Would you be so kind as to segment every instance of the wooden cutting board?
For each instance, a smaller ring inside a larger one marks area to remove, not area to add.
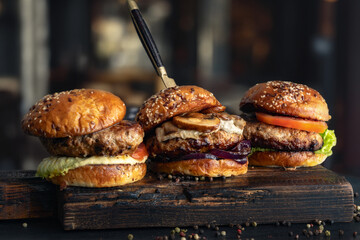
[[[38,197],[34,197],[34,182],[24,181],[23,199],[19,200],[19,193],[14,196],[13,192],[19,190],[8,186],[10,181],[0,178],[0,220],[10,215],[4,212],[20,208],[29,214],[19,214],[18,217],[38,217],[42,214],[48,216],[54,213],[53,208],[48,206],[54,203],[54,199],[48,196],[57,196],[58,216],[65,230],[152,227],[167,227],[201,225],[214,221],[220,225],[234,224],[254,221],[258,223],[272,223],[276,221],[309,222],[316,219],[323,220],[333,220],[337,222],[347,222],[352,220],[353,210],[353,192],[352,187],[346,179],[321,166],[310,168],[299,169],[295,171],[285,171],[281,169],[257,168],[250,169],[246,175],[229,178],[225,180],[219,179],[212,181],[188,181],[176,182],[166,179],[160,181],[155,176],[149,175],[140,182],[116,188],[88,188],[70,187],[62,191],[55,187],[44,190],[51,185],[36,178],[42,186],[39,190],[47,197],[48,204],[44,204],[46,197],[39,202]]]

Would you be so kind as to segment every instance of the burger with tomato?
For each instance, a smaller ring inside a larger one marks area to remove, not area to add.
[[[138,123],[123,120],[126,110],[125,104],[120,98],[108,92],[92,89],[77,89],[48,95],[37,102],[22,119],[22,127],[25,133],[39,137],[41,141],[51,156],[42,160],[37,169],[37,175],[59,185],[63,188],[67,186],[98,187],[112,187],[134,182],[143,178],[146,173],[146,162],[148,154],[143,142],[144,131]]]
[[[326,121],[330,120],[328,107],[323,97],[315,90],[305,85],[286,81],[268,81],[270,82],[256,84],[246,92],[240,103],[240,110],[244,113],[244,117],[247,121],[244,131],[244,137],[250,141],[252,146],[252,152],[249,158],[249,164],[260,166],[279,166],[287,168],[306,167],[314,166],[322,163],[328,156],[332,155],[332,147],[336,145],[336,138],[333,130],[329,130]]]

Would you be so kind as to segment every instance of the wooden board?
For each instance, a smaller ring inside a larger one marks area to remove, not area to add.
[[[9,219],[39,218],[50,217],[56,213],[56,187],[50,183],[35,176],[35,171],[2,171],[0,174],[0,220]]]
[[[154,176],[148,175],[143,181],[117,188],[97,189],[70,187],[62,191],[58,191],[59,218],[63,225],[65,230],[86,229],[128,228],[151,227],[166,227],[203,225],[215,220],[218,225],[225,225],[231,223],[240,223],[256,221],[258,223],[272,223],[276,221],[307,222],[317,219],[322,220],[333,220],[337,222],[347,222],[352,220],[353,210],[353,192],[352,187],[346,179],[320,166],[310,168],[299,169],[295,171],[285,171],[281,169],[256,168],[250,169],[247,175],[230,178],[225,181],[216,178],[213,182],[205,181],[186,181],[177,183],[167,179],[160,181]]]

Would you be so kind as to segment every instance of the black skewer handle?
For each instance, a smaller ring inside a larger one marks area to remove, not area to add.
[[[143,18],[139,9],[133,9],[129,12],[131,13],[132,20],[135,26],[137,32],[146,51],[155,69],[159,76],[161,76],[159,69],[160,67],[164,66],[160,55],[156,45],[150,32]]]

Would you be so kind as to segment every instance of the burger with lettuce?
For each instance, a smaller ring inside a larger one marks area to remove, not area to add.
[[[59,185],[63,188],[69,186],[96,187],[112,187],[134,182],[143,178],[146,173],[146,162],[148,154],[143,142],[144,131],[138,123],[123,120],[126,110],[125,104],[120,98],[108,92],[94,89],[75,89],[45,96],[34,105],[24,117],[22,121],[22,127],[25,133],[39,137],[41,141],[51,156],[42,160],[37,169],[37,175]]]
[[[333,130],[329,130],[326,121],[331,119],[326,101],[317,91],[304,85],[286,81],[268,81],[270,82],[256,84],[246,92],[240,103],[240,109],[244,114],[247,121],[244,131],[244,137],[250,141],[252,146],[252,154],[248,157],[249,165],[266,166],[274,167],[279,166],[287,168],[302,167],[308,167],[321,164],[326,158],[332,155],[332,147],[336,145],[336,138]]]

